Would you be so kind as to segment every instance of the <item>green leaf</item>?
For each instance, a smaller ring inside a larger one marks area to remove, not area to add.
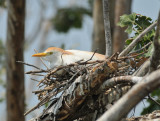
[[[5,99],[0,97],[0,102],[1,104],[4,100]]]
[[[136,13],[133,13],[129,15],[123,14],[125,15],[120,16],[120,20],[117,25],[121,27],[127,27],[125,26],[129,27],[124,31],[130,34],[132,32],[132,28],[135,22],[136,17]]]
[[[128,26],[128,28],[124,31],[129,34],[132,33],[132,26]]]
[[[136,14],[136,20],[135,21],[136,25],[135,28],[136,28],[141,31],[142,31],[150,25],[152,24],[152,19],[149,17],[138,14],[137,16]]]
[[[148,51],[148,52],[143,55],[146,57],[150,57],[152,55],[153,51],[153,43],[149,46]]]
[[[126,40],[126,44],[129,45],[133,40],[133,38],[130,38]]]
[[[46,109],[48,107],[49,103],[45,103],[44,107],[45,106]]]
[[[135,22],[136,14],[137,13],[133,13],[129,15],[123,14],[125,15],[120,16],[120,21],[118,23],[119,26],[124,27],[129,25],[129,26],[133,24]]]
[[[153,23],[152,19],[149,17],[144,16],[139,14],[134,13],[129,15],[124,15],[120,17],[120,22],[117,24],[122,27],[126,27],[128,28],[124,31],[130,34],[131,33],[134,31],[134,36],[127,40],[126,41],[126,45],[129,45],[133,40],[134,39],[146,28]],[[152,41],[153,41],[153,40],[155,33],[155,29],[152,29],[151,31],[146,34],[146,35],[141,38],[141,39],[133,49],[135,52],[138,48],[139,49],[148,43]],[[148,54],[147,52],[145,56],[147,56],[147,57],[151,55],[151,50],[149,50]],[[140,51],[138,52],[144,52],[142,51],[144,50]],[[148,49],[147,47],[146,49]]]
[[[150,103],[148,107],[143,109],[143,112],[142,110],[141,115],[147,114],[153,112],[155,110],[160,110],[160,106],[156,104],[154,103],[156,102],[151,102],[150,100]],[[158,102],[160,102],[159,100],[155,100]]]
[[[134,31],[134,36],[129,39],[126,40],[126,45],[129,45],[133,40],[134,39],[145,29],[153,23],[152,19],[149,17],[144,16],[139,14],[134,13],[129,15],[124,15],[120,17],[120,22],[119,20],[118,24],[120,27],[124,27],[128,28],[124,31],[130,34],[131,33]],[[142,38],[141,39],[136,45],[133,49],[132,51],[135,51],[141,48],[145,45],[149,43],[150,42],[152,42],[155,35],[155,29],[153,29],[149,32]],[[149,106],[143,110],[142,114],[145,114],[153,111],[157,109],[160,109],[160,106],[156,104],[152,101],[151,100],[147,100],[149,104]],[[139,51],[139,53],[141,53],[145,50],[147,50],[149,51],[145,54],[143,55],[146,57],[150,57],[152,55],[153,49],[153,43],[148,47],[147,47],[143,50]],[[160,94],[160,89],[157,90],[152,93],[152,96],[156,96],[158,102],[160,102],[160,97],[159,92]]]
[[[151,93],[152,98],[153,96],[157,96],[158,93],[158,96],[160,92],[160,88],[155,90]]]
[[[6,7],[5,2],[5,0],[0,0],[0,7],[6,8],[4,7]]]

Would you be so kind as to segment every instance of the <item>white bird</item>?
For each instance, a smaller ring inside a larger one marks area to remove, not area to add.
[[[32,57],[41,57],[45,60],[49,62],[49,64],[50,68],[59,67],[57,66],[64,65],[68,65],[75,62],[82,60],[86,61],[90,59],[92,56],[92,60],[103,60],[105,59],[105,55],[100,54],[92,52],[85,51],[75,50],[64,50],[60,48],[54,47],[49,47],[49,48],[44,51],[45,52],[39,53],[32,55]],[[94,55],[93,57],[93,53]]]

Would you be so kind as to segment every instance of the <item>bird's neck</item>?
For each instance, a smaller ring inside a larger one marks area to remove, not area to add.
[[[62,53],[58,53],[48,56],[44,57],[44,60],[48,61],[49,63],[50,68],[53,68],[58,66],[62,64],[62,59],[61,59],[62,57]]]
[[[59,66],[63,64],[63,62],[61,58],[57,59],[55,59],[55,60],[51,62],[52,61],[48,61],[49,63],[50,68],[54,68]]]
[[[70,55],[74,55],[72,54],[74,53],[67,51],[64,50],[62,53],[58,53],[54,55],[53,55],[51,60],[54,60],[52,62],[48,62],[50,63],[50,67],[52,68],[57,67],[61,65],[66,65],[65,61],[67,60],[64,60],[64,56]]]
[[[64,61],[66,60],[63,60],[63,56],[70,55],[74,54],[73,53],[68,51],[63,50],[60,52],[55,53],[52,55],[44,57],[44,60],[48,61],[50,66],[50,68],[59,67],[57,66],[64,65]]]

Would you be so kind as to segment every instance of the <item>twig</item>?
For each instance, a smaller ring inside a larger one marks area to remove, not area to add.
[[[104,60],[98,60],[94,61],[90,61],[86,62],[87,61],[79,63],[77,64],[77,63],[73,63],[73,65],[78,65],[78,64],[81,65],[89,64],[100,63],[104,62]]]
[[[52,105],[56,103],[58,99],[59,98],[56,98],[49,100],[53,102],[44,110],[43,109],[43,113],[42,117],[43,117],[45,113],[46,113],[48,109],[52,107]]]
[[[92,59],[96,53],[98,49],[96,49],[91,57],[91,58],[84,62],[86,63],[91,60],[92,60]]]
[[[31,80],[38,82],[40,82],[38,80],[31,78]]]
[[[39,107],[39,105],[34,106],[32,109],[31,109],[24,113],[24,117],[25,116]]]
[[[134,54],[136,55],[128,56],[128,58],[132,58],[142,55],[146,52],[148,51],[143,51],[145,52]]]
[[[46,103],[47,102],[41,102],[39,103],[31,109],[29,110],[25,113],[24,112],[24,116],[25,116],[31,112],[35,110]]]
[[[98,61],[100,63],[104,62],[104,60],[96,60],[97,61],[81,62],[81,63],[72,63],[73,64],[65,65],[65,66],[60,66],[50,72],[50,73],[47,74],[46,77],[39,82],[39,84],[37,86],[39,86],[45,80],[45,78],[48,78],[49,76],[55,74],[57,71],[64,69],[64,68],[68,68],[72,66],[77,66],[78,65],[92,64],[92,63],[97,63]],[[32,72],[27,72],[27,74]],[[33,71],[32,71],[33,72]]]
[[[136,53],[144,49],[153,43],[151,42],[148,43],[141,48],[133,52],[129,53],[129,55],[134,54],[132,53]]]
[[[45,76],[41,74],[31,73],[31,75],[40,76]]]
[[[159,106],[160,106],[160,103],[155,100],[149,95],[148,94],[148,98]]]
[[[58,67],[54,70],[52,71],[43,78],[45,79],[40,80],[40,81],[37,86],[38,86],[47,78],[51,75],[55,73],[61,69],[67,66],[60,66]]]
[[[53,90],[48,88],[46,89],[45,89],[33,91],[31,92],[37,94],[42,92],[51,90]]]
[[[41,102],[40,102],[35,106],[29,110],[25,113],[24,114],[25,116],[31,112],[42,106],[47,103],[47,99],[49,103],[50,99],[50,98],[54,96],[55,94],[55,92],[54,92],[52,93],[50,94],[52,95],[47,95],[46,97],[41,100]],[[63,90],[61,89],[58,91],[61,92]],[[54,98],[57,100],[59,98]]]
[[[35,106],[29,110],[25,113],[24,114],[25,116],[36,109],[40,107],[46,103],[47,103],[47,101],[51,98],[48,99],[49,96],[48,95],[42,100],[40,101],[42,102],[40,102]]]
[[[65,84],[64,82],[64,85],[68,85],[73,79],[81,70],[80,70],[74,74]],[[64,89],[66,89],[70,86],[66,86],[66,88]]]
[[[134,58],[141,55],[145,53],[146,51],[145,52],[134,54],[136,55],[131,55],[122,57],[118,57],[117,60],[123,60],[127,59]]]
[[[25,72],[25,74],[29,74],[36,73],[43,73],[43,72],[47,73],[49,71],[45,70],[41,70],[39,71],[31,71]]]
[[[46,71],[42,69],[41,69],[38,67],[31,64],[26,63],[22,61],[17,61],[15,62],[21,63],[25,65],[33,67],[41,71]]]
[[[40,57],[40,59],[43,64],[47,69],[48,70],[49,70],[48,66],[44,63],[43,59]],[[37,53],[39,52],[35,49],[33,50]]]
[[[151,30],[156,26],[157,22],[154,22],[153,24],[148,27],[140,34],[130,43],[131,44],[127,46],[119,55],[121,57],[127,55],[134,47],[140,40],[143,36]]]
[[[125,65],[127,66],[123,66],[119,68],[117,69],[119,70],[124,70],[129,68],[131,66],[129,65]]]
[[[114,60],[113,59],[116,60],[118,59],[118,56],[119,52],[114,53],[112,56],[109,57],[110,60]],[[114,58],[115,58],[116,59],[114,59]]]

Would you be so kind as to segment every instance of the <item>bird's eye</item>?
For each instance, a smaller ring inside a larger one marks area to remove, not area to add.
[[[49,52],[50,55],[54,54],[52,53],[54,52]]]

